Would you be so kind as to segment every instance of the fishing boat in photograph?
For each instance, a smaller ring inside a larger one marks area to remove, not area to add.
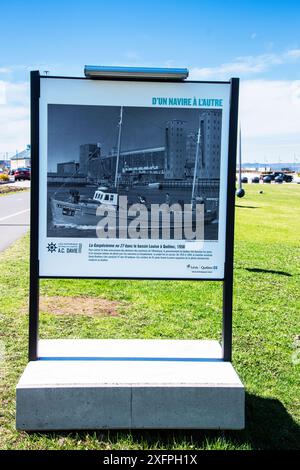
[[[66,201],[54,198],[54,197],[50,199],[51,209],[54,226],[74,227],[79,226],[84,227],[95,228],[103,216],[97,216],[97,210],[101,205],[105,206],[107,210],[112,209],[116,209],[118,206],[118,193],[106,192],[97,189],[94,194],[93,198],[85,198],[80,196],[79,191],[70,191],[70,200]]]
[[[116,222],[119,229],[125,229],[138,215],[136,211],[129,211],[133,204],[139,204],[143,206],[141,210],[149,212],[147,226],[152,230],[158,229],[163,230],[168,227],[172,230],[183,228],[183,222],[188,220],[191,226],[194,227],[196,220],[196,204],[204,204],[204,223],[209,223],[214,221],[217,217],[217,210],[205,209],[205,200],[196,195],[196,175],[199,161],[200,127],[199,129],[195,160],[194,175],[192,189],[192,193],[188,203],[181,202],[174,207],[169,200],[169,194],[162,191],[160,183],[150,183],[144,190],[144,195],[142,187],[140,193],[135,195],[135,197],[126,190],[120,188],[120,177],[119,166],[121,139],[121,134],[123,118],[123,107],[120,108],[120,117],[118,125],[118,137],[117,154],[114,184],[110,186],[106,186],[102,185],[96,188],[92,197],[88,197],[82,194],[76,189],[70,191],[67,201],[66,196],[59,198],[58,194],[61,188],[58,189],[50,199],[50,204],[53,226],[58,227],[85,229],[95,229],[109,211],[114,212],[116,216]],[[152,203],[157,206],[158,198],[159,200],[159,205],[164,205],[163,211],[169,214],[169,217],[163,217],[161,213],[158,218],[154,218],[150,217]],[[149,200],[148,196],[149,192],[157,191],[158,197],[155,202]],[[120,198],[128,195],[132,198],[127,200],[126,207],[124,207],[124,199],[120,202]],[[147,196],[145,194],[148,189]]]
[[[157,228],[164,229],[167,224],[173,230],[182,228],[183,224],[183,214],[187,217],[187,212],[190,212],[190,217],[185,219],[190,221],[194,226],[196,218],[196,207],[189,204],[182,207],[178,205],[178,209],[172,209],[172,204],[169,209],[169,217],[163,217],[161,211],[159,218],[154,221],[151,215],[151,206],[141,195],[135,203],[135,206],[129,205],[125,207],[120,206],[120,198],[125,195],[108,190],[97,189],[92,198],[81,197],[78,190],[70,191],[70,200],[66,201],[54,198],[50,199],[53,225],[57,227],[76,227],[80,229],[95,229],[100,221],[109,213],[115,213],[117,224],[119,229],[123,229],[127,227],[130,222],[136,219],[137,214],[131,215],[130,207],[136,208],[137,212],[140,207],[148,212],[149,225],[152,230]],[[204,223],[211,223],[216,217],[216,211],[204,210]],[[203,202],[196,199],[196,204]],[[157,227],[154,226],[157,222]],[[100,208],[104,210],[99,211]]]

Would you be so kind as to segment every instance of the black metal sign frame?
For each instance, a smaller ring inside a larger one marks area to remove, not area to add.
[[[29,303],[29,361],[38,360],[39,316],[39,282],[41,278],[51,278],[51,276],[41,276],[39,272],[39,144],[40,131],[39,126],[40,114],[39,110],[40,92],[40,78],[48,78],[91,80],[83,77],[69,77],[43,76],[37,71],[31,71],[31,78],[31,193],[30,216],[30,280]],[[231,362],[232,356],[232,319],[233,297],[233,265],[234,241],[235,195],[236,161],[238,118],[239,78],[232,78],[230,82],[202,81],[193,83],[203,83],[230,84],[231,88],[230,97],[229,136],[227,182],[225,260],[224,277],[219,279],[198,279],[194,281],[217,281],[223,283],[223,303],[222,344],[223,360]],[[157,278],[125,278],[121,279],[155,279]],[[192,280],[184,278],[177,278],[173,280]],[[68,275],[63,278],[73,278]],[[82,278],[88,279],[90,277],[82,276]],[[110,79],[105,76],[105,80]],[[127,78],[126,80],[135,80]]]

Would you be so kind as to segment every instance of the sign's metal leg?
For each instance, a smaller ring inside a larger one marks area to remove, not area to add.
[[[40,83],[40,75],[38,71],[33,71],[31,74],[31,193],[30,216],[30,282],[29,305],[29,362],[38,359],[38,334],[39,312],[39,271],[38,248],[39,202],[39,113]]]
[[[238,120],[239,79],[232,77],[231,82],[230,113],[229,132],[228,164],[227,191],[226,226],[225,266],[223,286],[223,324],[222,337],[223,357],[224,361],[231,361],[232,357],[232,317],[233,295],[233,264],[234,242],[235,196],[236,164],[237,142]]]

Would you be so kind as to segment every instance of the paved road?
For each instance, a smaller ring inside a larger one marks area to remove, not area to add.
[[[20,192],[12,195],[0,196],[0,251],[4,250],[15,241],[27,232],[29,228],[30,206],[30,191]]]
[[[27,188],[30,188],[30,181],[26,180],[25,181],[21,180],[23,181],[18,181],[14,182],[11,184],[9,185],[12,186]]]

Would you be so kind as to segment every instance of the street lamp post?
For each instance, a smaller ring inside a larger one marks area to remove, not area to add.
[[[238,188],[236,192],[236,196],[240,198],[241,198],[245,195],[245,191],[242,187],[241,168],[241,130],[241,126],[240,124],[239,135],[239,153],[238,151],[239,157],[239,167],[238,184]]]

